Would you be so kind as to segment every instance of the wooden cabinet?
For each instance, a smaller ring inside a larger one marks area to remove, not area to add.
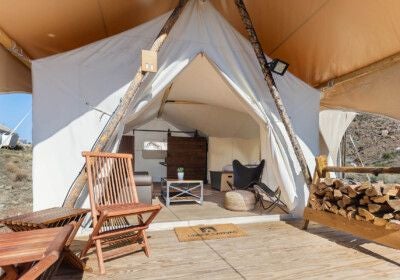
[[[167,178],[172,179],[177,178],[177,168],[182,167],[184,168],[184,179],[189,180],[202,180],[207,183],[207,139],[203,137],[184,137],[168,136],[168,148],[166,161],[167,167]]]

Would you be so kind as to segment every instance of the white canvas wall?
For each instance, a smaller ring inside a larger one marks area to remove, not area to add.
[[[260,138],[247,139],[235,138],[228,138],[208,137],[208,170],[215,171],[221,171],[224,166],[231,164],[234,159],[239,160],[242,164],[259,163],[260,159]]]

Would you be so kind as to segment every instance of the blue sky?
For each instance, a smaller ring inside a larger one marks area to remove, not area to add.
[[[11,94],[0,94],[0,123],[5,125],[11,129],[13,129],[29,111],[32,107],[32,94],[14,93]],[[32,112],[29,115],[19,127],[17,131],[21,139],[25,139],[31,142],[32,140]]]

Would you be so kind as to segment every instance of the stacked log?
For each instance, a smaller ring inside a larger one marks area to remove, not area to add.
[[[312,184],[310,190],[310,205],[312,209],[330,212],[350,219],[354,219],[360,221],[368,221],[378,226],[385,226],[386,229],[400,229],[400,184],[384,184],[383,182],[373,183],[368,182],[356,183],[351,183],[338,179],[330,179],[326,178],[321,180],[316,184]]]

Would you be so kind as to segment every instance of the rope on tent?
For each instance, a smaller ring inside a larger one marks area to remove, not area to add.
[[[7,137],[11,138],[12,136],[18,128],[25,120],[31,113],[32,112],[32,108],[31,107],[25,115],[14,128],[8,135],[5,135]],[[2,142],[1,144],[0,142],[0,148],[4,147],[3,146]]]
[[[113,115],[109,113],[108,113],[103,110],[100,109],[96,107],[91,105],[89,102],[85,101],[85,105],[86,105],[90,108],[101,113],[106,115],[110,117]]]

